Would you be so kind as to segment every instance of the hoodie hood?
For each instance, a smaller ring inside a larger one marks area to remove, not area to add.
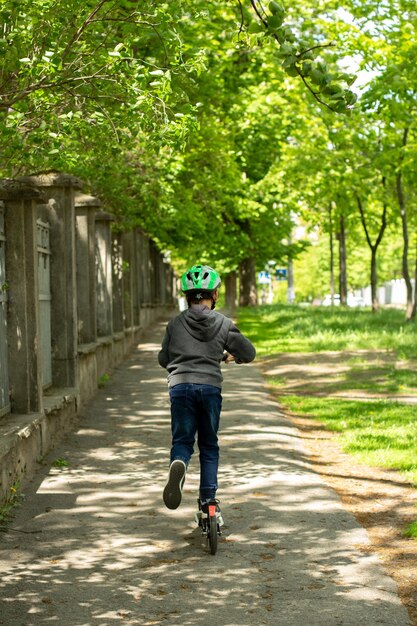
[[[189,309],[183,312],[179,317],[180,321],[191,336],[199,341],[205,342],[210,341],[218,334],[224,322],[225,318],[207,307],[199,305],[192,305]]]

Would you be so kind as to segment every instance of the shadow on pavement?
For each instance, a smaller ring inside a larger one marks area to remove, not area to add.
[[[409,625],[406,612],[399,602],[394,583],[384,573],[376,557],[367,551],[368,539],[353,517],[344,511],[336,494],[311,469],[296,431],[264,388],[259,374],[254,367],[232,365],[225,371],[224,402],[221,431],[220,497],[226,525],[217,555],[211,557],[193,520],[198,486],[198,453],[192,460],[180,509],[172,512],[164,508],[161,496],[167,473],[170,442],[169,407],[164,371],[155,362],[163,327],[157,326],[84,410],[79,426],[48,459],[62,458],[68,461],[68,468],[43,468],[26,489],[27,496],[12,525],[14,529],[2,537],[2,606],[0,624],[30,626],[53,623],[71,626],[104,626],[119,623],[145,626],[169,624],[188,626],[245,626],[267,624],[272,626]]]

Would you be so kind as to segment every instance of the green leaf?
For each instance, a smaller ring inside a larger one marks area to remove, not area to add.
[[[322,93],[338,98],[341,97],[344,97],[344,92],[340,84],[336,83],[330,83],[322,88]]]
[[[285,13],[285,11],[284,7],[273,0],[269,3],[269,9],[272,14],[272,15],[283,14]]]
[[[285,55],[283,56],[288,55],[295,54],[296,50],[295,46],[292,45],[288,43],[284,43],[284,44],[280,46],[280,54]]]
[[[339,113],[342,113],[347,112],[345,100],[339,100],[335,102],[331,102],[331,105],[332,109]]]
[[[314,67],[314,65],[312,62],[308,61],[307,62],[303,62],[301,66],[301,72],[303,76],[309,76],[312,71]]]
[[[270,30],[274,30],[280,28],[283,22],[284,15],[283,14],[281,15],[273,15],[268,18],[268,27]]]
[[[254,21],[253,21],[249,24],[248,31],[250,33],[255,34],[259,33],[264,32],[265,28],[264,27],[261,23]]]
[[[285,68],[286,73],[290,76],[295,77],[299,76],[299,72],[298,72],[295,64],[293,64],[286,67]]]
[[[326,79],[325,74],[317,68],[313,68],[310,72],[309,77],[314,84],[321,86],[326,84]]]
[[[286,40],[290,42],[295,42],[296,40],[296,38],[292,30],[289,26],[285,26],[283,29],[283,33]]]
[[[282,65],[285,69],[286,68],[295,64],[297,60],[295,56],[291,55],[287,57],[286,57],[282,63]]]
[[[279,44],[283,45],[285,41],[285,37],[282,28],[278,28],[274,33],[275,38],[278,40]]]
[[[346,103],[348,106],[352,106],[356,103],[358,98],[357,94],[349,90],[345,90],[344,93]]]

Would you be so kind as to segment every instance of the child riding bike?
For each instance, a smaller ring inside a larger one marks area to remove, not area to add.
[[[237,328],[229,318],[214,310],[218,297],[218,289],[221,283],[220,275],[212,268],[206,265],[195,265],[184,273],[181,280],[181,288],[187,300],[188,308],[168,323],[158,358],[159,364],[167,369],[171,412],[172,443],[168,481],[163,492],[164,504],[170,509],[176,509],[180,505],[187,468],[194,450],[195,438],[197,433],[200,458],[200,483],[199,498],[204,512],[209,502],[216,502],[218,513],[221,509],[215,499],[218,486],[217,477],[219,461],[218,433],[222,401],[221,390],[223,378],[220,365],[223,359],[227,362],[248,363],[254,359],[256,353],[253,345]]]

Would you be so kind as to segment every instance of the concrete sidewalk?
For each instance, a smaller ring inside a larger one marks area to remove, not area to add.
[[[144,626],[169,624],[187,626],[258,626],[264,624],[272,626],[409,626],[408,614],[398,599],[394,582],[385,573],[377,557],[369,552],[367,534],[343,508],[337,495],[312,471],[296,431],[281,413],[263,386],[260,375],[254,366],[225,365],[224,404],[221,431],[220,497],[226,526],[217,554],[211,557],[193,520],[198,486],[198,455],[194,455],[187,478],[182,505],[177,511],[168,511],[162,503],[162,491],[166,480],[170,442],[169,405],[164,372],[155,361],[165,324],[160,324],[149,331],[140,346],[114,374],[84,412],[77,432],[69,435],[25,489],[26,498],[7,534],[2,534],[0,625],[17,626],[56,624],[63,626],[110,626],[117,623]],[[66,459],[68,467],[50,468],[54,459]]]

